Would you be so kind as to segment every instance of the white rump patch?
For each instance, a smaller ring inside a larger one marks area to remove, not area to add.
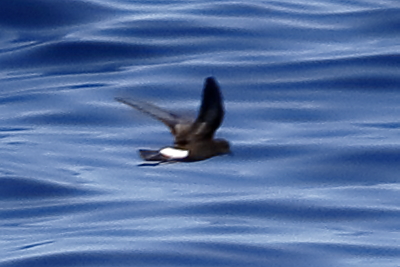
[[[164,156],[173,159],[181,159],[186,157],[189,155],[189,151],[187,150],[178,149],[169,147],[167,147],[162,149],[158,152],[160,153]]]

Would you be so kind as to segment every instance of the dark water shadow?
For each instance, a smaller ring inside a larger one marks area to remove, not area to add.
[[[100,19],[115,12],[112,8],[99,5],[86,1],[63,1],[41,0],[13,0],[11,1],[3,1],[0,11],[0,25],[9,28],[23,30],[38,30],[53,29],[58,27],[69,26]]]
[[[148,45],[132,44],[117,42],[73,41],[67,42],[55,42],[28,48],[22,50],[8,55],[4,55],[1,61],[1,66],[5,68],[33,68],[51,66],[57,66],[74,65],[79,68],[78,64],[95,64],[99,62],[107,63],[111,60],[114,61],[118,60],[120,61],[140,59],[144,59],[161,56],[166,52],[165,49],[155,45]]]
[[[25,116],[22,118],[18,119],[20,123],[32,125],[42,125],[65,126],[78,126],[80,125],[85,127],[88,126],[95,126],[116,125],[124,122],[122,118],[118,118],[118,117],[104,111],[99,112],[94,110],[80,110],[82,111],[59,112],[55,112],[39,114],[29,115]]]
[[[21,200],[38,199],[57,198],[79,196],[86,195],[90,195],[95,192],[90,190],[81,189],[77,187],[70,185],[47,181],[32,178],[18,177],[9,177],[0,177],[0,200]]]
[[[331,151],[331,155],[325,155],[315,160],[311,168],[306,171],[302,168],[299,168],[299,173],[303,173],[299,177],[305,182],[318,183],[322,185],[352,185],[356,184],[369,185],[399,183],[400,177],[396,174],[400,172],[400,149],[396,147],[388,147],[364,147],[353,149],[344,149],[338,152]]]
[[[275,201],[231,201],[229,202],[219,202],[203,204],[185,207],[180,210],[172,211],[171,212],[183,215],[210,216],[232,216],[233,218],[246,217],[262,218],[286,220],[292,221],[325,222],[356,221],[371,220],[379,219],[382,220],[386,218],[400,218],[400,212],[396,210],[373,208],[344,207],[326,206],[320,206],[313,203],[302,203]]]
[[[111,251],[110,250],[104,251],[99,250],[75,252],[56,253],[45,255],[28,257],[21,259],[7,261],[2,263],[2,266],[7,267],[17,266],[22,267],[27,266],[31,267],[48,265],[51,266],[156,266],[191,266],[195,267],[234,266],[291,266],[295,265],[301,267],[310,266],[310,263],[323,262],[316,255],[310,258],[307,254],[298,250],[290,248],[279,248],[245,245],[238,245],[226,243],[192,243],[184,242],[176,245],[175,243],[166,244],[170,249],[166,251],[147,251],[127,250],[121,251],[117,250]],[[331,266],[325,256],[324,266]]]

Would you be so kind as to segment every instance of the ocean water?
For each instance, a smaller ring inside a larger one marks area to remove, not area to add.
[[[297,266],[400,266],[400,2],[396,0],[226,1],[31,0],[3,0],[0,12],[0,266]],[[216,76],[225,99],[226,117],[216,136],[228,139],[232,143],[233,154],[194,163],[139,167],[138,148],[159,148],[171,144],[172,138],[163,124],[114,100],[119,95],[148,101],[178,113],[185,112],[195,116],[198,109],[204,78]]]

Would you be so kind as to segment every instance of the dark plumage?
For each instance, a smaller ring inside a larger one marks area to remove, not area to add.
[[[163,148],[159,150],[139,150],[140,155],[145,161],[164,162],[173,162],[182,161],[186,162],[203,160],[215,156],[230,153],[230,147],[228,142],[223,139],[214,139],[214,135],[216,131],[220,126],[223,120],[224,114],[223,100],[217,82],[213,77],[209,77],[205,81],[200,109],[198,116],[194,121],[169,112],[154,105],[144,102],[134,100],[130,98],[116,98],[116,100],[148,114],[164,123],[169,128],[175,139],[173,147]]]

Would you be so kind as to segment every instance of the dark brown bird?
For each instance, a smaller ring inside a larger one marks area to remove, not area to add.
[[[176,115],[149,103],[138,101],[128,98],[116,98],[116,100],[148,114],[164,123],[169,128],[175,139],[173,147],[166,147],[159,150],[139,150],[140,156],[146,161],[156,162],[156,164],[167,162],[187,162],[198,161],[210,158],[216,156],[230,153],[230,147],[229,142],[223,139],[214,139],[214,134],[223,121],[224,113],[223,101],[219,87],[216,81],[213,77],[208,77],[205,81],[200,109],[198,116],[195,120],[189,120],[181,116]]]

